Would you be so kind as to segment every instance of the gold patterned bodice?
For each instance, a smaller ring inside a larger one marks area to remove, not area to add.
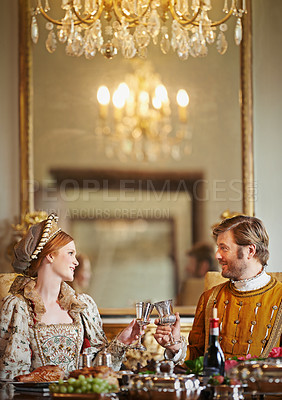
[[[41,361],[44,366],[50,364],[55,365],[59,365],[66,373],[78,368],[79,358],[79,354],[83,340],[83,334],[81,324],[77,323],[72,323],[68,324],[53,324],[49,325],[41,324],[35,324],[34,329],[36,341]]]
[[[69,324],[55,324],[47,325],[41,322],[46,310],[42,299],[35,289],[37,280],[18,275],[12,286],[10,295],[3,299],[0,314],[0,378],[12,379],[17,375],[26,374],[43,365],[52,364],[58,364],[63,368],[67,376],[69,371],[78,368],[79,356],[83,349],[84,344],[91,347],[91,351],[94,356],[105,347],[112,356],[112,365],[115,370],[119,369],[128,346],[122,343],[116,338],[109,344],[102,327],[102,321],[96,304],[92,298],[85,294],[76,294],[70,286],[63,282],[61,286],[58,301],[61,308],[67,311],[74,323]]]

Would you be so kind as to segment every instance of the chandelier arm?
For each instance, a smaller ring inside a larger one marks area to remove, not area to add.
[[[182,25],[187,25],[191,24],[196,25],[196,23],[194,23],[195,20],[198,16],[201,10],[201,8],[202,2],[200,5],[197,12],[195,13],[191,19],[187,19],[187,18],[183,16],[179,17],[175,10],[174,6],[174,2],[175,1],[171,0],[169,2],[169,8],[172,16],[176,21]]]
[[[78,14],[73,5],[72,8],[72,9],[74,12],[79,21],[74,21],[74,25],[79,25],[82,23],[88,24],[88,25],[93,23],[95,21],[101,16],[103,9],[104,0],[101,0],[101,6],[97,12],[94,16],[95,17],[92,21],[88,21],[88,20],[81,17],[79,13]],[[42,7],[39,9],[44,18],[50,22],[58,26],[62,26],[64,24],[59,20],[54,19],[47,14]]]
[[[229,12],[227,13],[225,17],[220,20],[213,22],[211,24],[212,27],[221,25],[221,24],[225,22],[232,16],[233,12],[237,11],[236,8],[231,8]],[[199,22],[192,21],[194,22],[190,23],[195,26],[199,26]]]
[[[229,12],[227,13],[225,17],[218,21],[212,22],[211,24],[212,28],[213,26],[217,26],[225,22],[232,16],[233,12],[236,12],[237,11],[236,8],[231,8]]]
[[[41,14],[42,14],[45,19],[54,24],[60,26],[64,25],[63,24],[60,20],[56,20],[50,17],[49,16],[43,9],[44,8],[40,7],[39,10]],[[79,22],[75,23],[75,24],[79,24],[77,23]]]
[[[202,9],[203,3],[201,0],[197,13],[193,15],[192,19],[188,19],[184,16],[179,17],[175,10],[174,6],[174,2],[175,1],[171,0],[169,2],[170,13],[171,11],[172,16],[176,21],[182,25],[188,25],[190,24],[195,26],[199,26],[199,22],[195,21]],[[220,20],[211,23],[211,26],[217,26],[225,22],[232,16],[233,12],[237,12],[237,9],[231,6],[231,10],[227,13],[225,17]]]
[[[148,5],[145,10],[142,14],[141,16],[135,18],[131,18],[126,15],[120,8],[118,4],[118,0],[113,0],[113,5],[115,14],[119,22],[121,23],[122,18],[125,17],[126,21],[130,23],[130,26],[128,27],[132,27],[136,25],[139,25],[140,22],[139,21],[141,17],[142,19],[149,9],[150,5],[151,2],[148,3]],[[147,26],[147,24],[143,24],[146,26]]]
[[[74,6],[75,5],[72,5],[72,9],[74,13],[78,19],[77,23],[74,24],[79,24],[83,23],[89,25],[93,24],[101,15],[103,11],[104,4],[104,0],[101,0],[101,2],[97,11],[95,15],[90,14],[85,18],[82,17],[76,10]]]

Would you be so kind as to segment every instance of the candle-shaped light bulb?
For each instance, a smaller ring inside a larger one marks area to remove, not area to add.
[[[99,103],[100,107],[99,106],[100,117],[104,119],[107,117],[108,107],[110,100],[110,93],[107,87],[105,86],[100,86],[97,92],[97,99]]]
[[[142,117],[143,117],[147,116],[149,108],[149,102],[150,100],[149,93],[145,91],[141,91],[139,94],[138,98],[138,102],[139,112]]]
[[[145,104],[149,103],[149,96],[148,92],[144,91],[141,91],[139,94],[139,102],[143,104]]]
[[[114,109],[114,116],[115,120],[121,120],[123,112],[123,109],[125,105],[126,99],[126,93],[123,86],[120,85],[116,91],[114,92],[112,100],[113,101]]]
[[[186,91],[187,90],[181,89],[177,91],[177,102],[179,106],[183,107],[187,107],[189,103],[189,97]]]
[[[125,100],[126,100],[122,92],[118,89],[114,92],[113,97],[113,99],[112,99],[114,107],[119,109],[123,108],[125,104]]]
[[[160,98],[156,96],[154,96],[152,100],[152,104],[154,108],[158,110],[161,109],[162,105],[162,102]]]
[[[119,86],[118,88],[119,92],[124,97],[125,101],[129,98],[130,94],[130,90],[128,86],[125,82],[122,82]]]
[[[168,95],[167,90],[164,85],[161,84],[157,86],[155,90],[155,96],[160,99],[162,103],[164,103],[168,102]]]
[[[108,105],[110,101],[110,93],[107,87],[105,86],[100,86],[97,92],[97,97],[99,104],[104,105]]]
[[[187,122],[187,107],[189,103],[189,97],[187,93],[184,89],[179,89],[181,90],[178,90],[176,99],[177,101],[178,106],[179,116],[180,121],[184,123]]]

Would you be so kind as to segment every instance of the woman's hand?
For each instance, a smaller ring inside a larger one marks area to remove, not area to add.
[[[174,353],[177,353],[181,346],[181,344],[180,343],[169,346],[166,345],[171,341],[171,337],[170,335],[171,333],[175,341],[181,340],[180,339],[180,318],[179,313],[175,313],[176,318],[176,322],[171,326],[167,325],[159,325],[159,319],[155,319],[155,323],[157,326],[156,332],[154,336],[156,340],[161,346],[166,348],[170,350]]]
[[[129,325],[118,335],[117,339],[121,342],[125,344],[129,345],[137,341],[139,336],[144,334],[145,332],[146,327],[143,327],[143,329],[140,329],[140,327],[136,321],[136,319],[132,320]]]

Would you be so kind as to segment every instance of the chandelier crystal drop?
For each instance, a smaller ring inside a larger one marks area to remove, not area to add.
[[[215,43],[219,54],[225,54],[228,44],[224,33],[227,28],[226,21],[231,17],[237,18],[234,34],[235,44],[240,45],[242,38],[242,25],[241,20],[246,11],[246,0],[223,0],[222,18],[214,21],[208,16],[212,10],[212,0],[61,0],[62,18],[56,18],[52,16],[55,0],[37,0],[32,9],[31,22],[31,38],[34,43],[38,43],[39,31],[37,17],[41,15],[48,21],[46,28],[49,32],[46,41],[46,48],[51,54],[55,51],[58,42],[65,44],[66,55],[77,56],[83,55],[88,59],[92,59],[99,51],[105,58],[110,59],[120,52],[127,59],[137,57],[147,58],[147,48],[151,42],[155,45],[159,44],[162,53],[166,54],[172,49],[181,59],[186,60],[189,56],[198,57],[206,56],[208,52],[208,45]],[[219,32],[217,35],[217,27],[219,27]]]
[[[97,92],[97,97],[99,108],[99,122],[95,129],[95,137],[108,158],[116,158],[122,161],[132,160],[153,162],[158,160],[167,158],[177,161],[191,153],[191,134],[187,126],[189,98],[188,93],[183,89],[178,90],[175,99],[169,98],[168,91],[161,81],[160,76],[154,72],[150,63],[145,62],[132,73],[127,75],[124,82],[121,82],[113,93],[104,85],[100,86]]]

